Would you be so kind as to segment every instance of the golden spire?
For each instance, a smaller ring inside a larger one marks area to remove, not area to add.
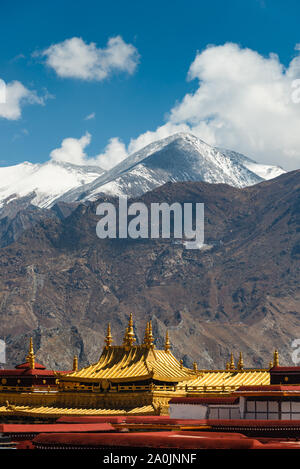
[[[110,323],[108,323],[107,332],[107,334],[105,338],[106,348],[110,347],[113,341],[112,338],[111,332],[111,328]]]
[[[228,361],[226,364],[226,370],[230,370],[230,364]]]
[[[279,354],[277,350],[275,350],[274,353],[273,366],[276,367],[274,366],[279,366]]]
[[[154,340],[152,330],[152,323],[150,319],[149,324],[149,346],[152,347],[154,342]]]
[[[271,369],[273,367],[273,363],[271,360],[269,363],[269,368]]]
[[[149,323],[147,322],[145,330],[144,340],[144,344],[146,345],[148,344],[149,336]]]
[[[167,330],[166,332],[165,347],[165,351],[168,352],[169,352],[169,351],[171,347],[171,346],[169,338],[169,334]]]
[[[231,353],[230,361],[229,368],[230,366],[230,370],[234,370],[235,368],[233,353]]]
[[[198,367],[196,362],[193,362],[193,368],[196,373],[198,371]]]
[[[126,330],[123,343],[124,346],[128,346],[131,347],[136,339],[135,339],[134,335],[133,324],[133,320],[132,313],[130,313],[130,316],[128,326],[126,329]]]
[[[147,348],[152,348],[154,340],[152,332],[152,325],[151,321],[148,321],[146,327],[145,332],[144,343]]]
[[[78,359],[77,355],[74,355],[73,362],[73,371],[78,371]]]
[[[238,370],[242,370],[244,368],[244,364],[242,354],[242,352],[240,352],[239,357],[239,359],[237,367]]]
[[[33,341],[31,336],[30,338],[29,351],[27,356],[26,359],[26,360],[29,364],[31,369],[34,369],[35,367],[35,356],[33,348]]]

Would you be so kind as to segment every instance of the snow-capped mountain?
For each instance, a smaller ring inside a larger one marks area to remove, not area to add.
[[[277,176],[285,172],[282,168],[275,166],[262,165],[243,155],[232,151],[219,149],[211,146],[194,136],[186,133],[180,133],[155,142],[134,153],[110,170],[106,171],[97,166],[80,166],[67,163],[57,162],[52,160],[43,164],[33,164],[27,162],[13,166],[0,168],[0,215],[7,213],[6,209],[11,203],[22,202],[24,206],[30,204],[42,208],[50,208],[58,201],[73,202],[87,200],[95,200],[101,193],[105,193],[116,196],[120,195],[137,196],[164,184],[169,181],[173,182],[184,181],[203,181],[211,183],[225,183],[235,187],[245,187]]]
[[[184,133],[178,133],[172,136],[155,142],[136,152],[89,184],[72,190],[63,196],[63,200],[67,201],[82,200],[95,200],[100,193],[120,196],[124,195],[133,196],[138,196],[167,182],[190,181],[203,181],[211,183],[225,183],[235,187],[243,187],[255,184],[267,179],[270,179],[286,172],[281,167],[261,165],[241,154],[232,151],[218,149],[207,144],[195,136]]]
[[[30,203],[41,208],[48,208],[61,196],[73,188],[89,183],[104,173],[105,171],[99,167],[89,166],[80,166],[67,163],[56,162],[52,160],[43,164],[34,164],[26,162],[13,166],[0,168],[0,209],[12,202],[25,197],[30,200]]]
[[[278,166],[268,165],[258,163],[242,154],[230,150],[222,149],[218,149],[223,153],[230,157],[233,161],[237,160],[241,163],[249,170],[257,175],[263,180],[269,180],[277,177],[286,172],[284,169]]]

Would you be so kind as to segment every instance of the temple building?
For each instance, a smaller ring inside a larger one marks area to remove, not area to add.
[[[267,369],[245,369],[241,353],[236,366],[232,355],[224,370],[199,370],[195,362],[192,369],[185,367],[182,360],[177,360],[172,353],[168,332],[167,333],[163,350],[159,350],[155,347],[151,321],[147,323],[143,343],[136,344],[132,314],[130,317],[122,345],[114,345],[110,326],[108,325],[104,348],[98,362],[78,370],[78,359],[74,357],[73,372],[51,372],[35,362],[32,344],[25,364],[17,366],[15,370],[0,370],[0,420],[54,420],[62,416],[129,415],[168,415],[170,398],[214,397],[227,396],[242,386],[250,385],[263,386],[270,384],[270,366],[279,365],[277,351],[274,356],[274,361]],[[26,372],[31,377],[31,381],[25,382]]]

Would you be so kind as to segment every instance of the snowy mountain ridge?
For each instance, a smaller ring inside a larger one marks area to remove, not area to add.
[[[169,181],[173,182],[182,181],[203,181],[211,183],[223,183],[240,188],[252,185],[277,176],[286,172],[282,168],[275,166],[262,165],[247,157],[234,151],[218,149],[207,144],[193,135],[185,133],[179,133],[150,144],[133,154],[89,184],[85,187],[77,188],[64,195],[64,200],[68,201],[81,200],[94,200],[102,193],[118,196],[126,195],[135,197],[164,184]]]
[[[224,183],[236,187],[243,187],[252,185],[278,176],[286,171],[280,167],[260,164],[241,154],[233,151],[212,147],[193,135],[185,133],[178,133],[168,137],[154,142],[131,155],[110,170],[106,171],[97,166],[80,166],[69,163],[64,163],[51,160],[42,164],[34,164],[26,162],[13,166],[0,168],[0,209],[20,198],[29,197],[31,204],[41,208],[50,208],[58,201],[73,202],[85,200],[95,200],[102,193],[118,196],[127,195],[131,197],[138,196],[168,182],[187,181],[203,181],[211,183]]]

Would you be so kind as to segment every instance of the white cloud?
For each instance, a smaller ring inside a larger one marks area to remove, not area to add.
[[[60,77],[64,77],[75,78],[85,80],[95,80],[99,81],[103,80],[115,72],[125,72],[131,74],[134,72],[139,60],[139,55],[137,49],[131,44],[126,44],[120,35],[109,39],[106,48],[97,48],[95,43],[88,44],[81,38],[75,37],[53,45],[38,54],[46,57],[46,62],[49,67],[53,68]]]
[[[111,138],[109,142],[102,153],[93,157],[88,156],[85,151],[86,147],[91,143],[91,134],[87,132],[80,139],[72,138],[65,138],[59,148],[53,150],[50,154],[52,160],[60,162],[69,162],[78,165],[96,165],[101,167],[104,169],[110,169],[128,156],[125,145],[117,138]]]
[[[242,49],[236,44],[228,43],[221,46],[212,46],[197,54],[188,72],[188,80],[198,80],[197,91],[188,94],[178,103],[171,110],[165,123],[152,131],[148,131],[131,140],[128,148],[116,137],[110,140],[104,152],[90,160],[107,169],[118,163],[129,154],[158,139],[167,137],[177,132],[190,132],[212,145],[235,150],[243,153],[262,163],[278,164],[287,169],[299,168],[300,156],[300,101],[293,100],[293,93],[300,95],[300,83],[295,90],[295,80],[300,79],[300,56],[297,52],[288,67],[284,67],[275,53],[265,57],[250,49]],[[296,45],[296,51],[300,51],[300,45]]]
[[[95,159],[97,164],[101,167],[106,170],[110,169],[125,159],[128,155],[125,144],[117,138],[111,138],[103,153],[98,155]]]
[[[93,112],[92,113],[88,115],[83,119],[86,120],[91,120],[95,118],[96,114],[97,113]]]
[[[61,147],[53,150],[50,154],[51,159],[55,161],[62,162],[69,162],[74,164],[81,165],[87,164],[87,160],[88,158],[84,150],[90,144],[91,136],[87,131],[86,134],[79,139],[73,138],[65,138],[62,142]]]
[[[44,105],[45,98],[38,97],[35,91],[30,90],[25,87],[21,82],[17,81],[13,81],[6,84],[5,87],[5,99],[1,99],[0,106],[0,118],[4,118],[10,120],[16,120],[20,118],[22,111],[22,107],[27,104],[37,104]]]
[[[210,144],[239,151],[263,163],[279,164],[288,169],[299,168],[300,156],[300,104],[293,101],[292,94],[296,92],[294,79],[300,79],[300,56],[296,55],[286,69],[275,54],[265,57],[250,49],[242,49],[237,44],[228,43],[224,45],[210,47],[198,53],[189,70],[188,80],[198,80],[199,84],[196,91],[185,96],[170,112],[166,123],[154,131],[145,133],[130,142],[129,152],[135,151],[157,139],[168,136],[178,131],[188,131]],[[295,49],[300,51],[300,44]]]

